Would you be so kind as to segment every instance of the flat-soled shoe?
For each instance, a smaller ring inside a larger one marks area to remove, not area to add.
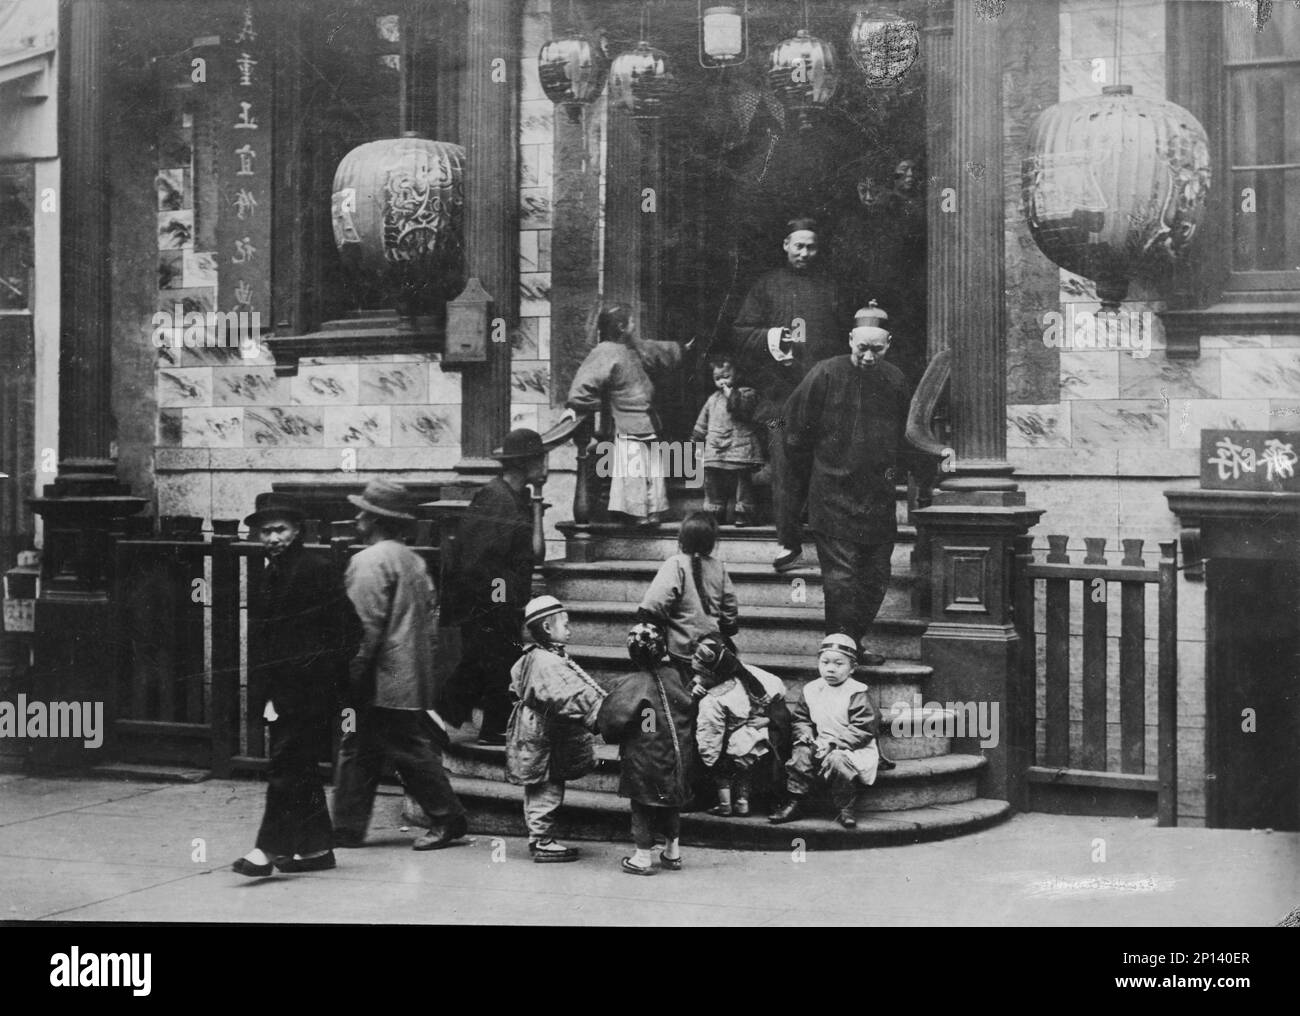
[[[422,851],[440,849],[447,847],[465,836],[467,831],[467,821],[463,815],[456,815],[448,819],[444,830],[434,826],[414,841],[413,850]]]
[[[731,817],[734,813],[732,805],[719,803],[708,809],[707,813],[711,815],[722,817]]]
[[[783,573],[794,569],[798,567],[802,554],[802,548],[788,551],[777,556],[773,562],[773,569],[779,573]]]
[[[845,808],[840,811],[836,820],[844,829],[853,829],[857,827],[856,818],[851,808]]]
[[[231,866],[231,871],[249,877],[257,878],[270,876],[273,872],[273,864],[258,865],[241,856]]]
[[[651,876],[656,873],[654,867],[643,867],[633,864],[630,857],[624,857],[621,861],[621,870],[626,873],[634,875],[645,876]]]
[[[336,861],[333,851],[331,850],[324,854],[309,858],[298,859],[290,857],[277,860],[273,862],[275,867],[280,871],[286,873],[299,873],[335,869]]]
[[[893,770],[897,768],[897,763],[893,760],[886,758],[883,754],[879,756],[877,769],[883,772]]]
[[[528,848],[534,862],[539,863],[553,863],[570,862],[578,860],[580,855],[580,849],[560,844],[553,840],[549,840],[538,843],[529,843]]]
[[[675,871],[681,870],[682,866],[682,857],[671,859],[666,857],[665,853],[661,852],[659,856],[661,867],[666,870]]]
[[[796,820],[802,816],[802,811],[798,800],[791,800],[769,815],[769,822],[773,824],[780,824]]]

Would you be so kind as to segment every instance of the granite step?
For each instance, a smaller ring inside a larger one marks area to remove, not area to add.
[[[548,590],[564,602],[625,600],[639,602],[660,567],[657,561],[599,561],[587,562],[557,561],[546,564],[544,574]],[[786,573],[776,573],[767,562],[728,562],[727,570],[742,608],[767,606],[809,611],[820,616],[824,613],[825,600],[821,574],[814,554],[804,566]],[[882,608],[884,613],[907,614],[911,609],[911,598],[915,580],[909,566],[893,572]]]
[[[741,630],[734,640],[741,655],[786,653],[803,650],[811,660],[823,637],[824,616],[819,612],[783,607],[757,607],[745,605],[741,610]],[[575,636],[587,643],[624,646],[627,631],[635,621],[637,605],[633,600],[570,602],[566,604]],[[920,658],[920,637],[928,626],[928,622],[912,617],[882,614],[876,618],[866,639],[872,650],[892,660],[914,660]]]
[[[639,527],[616,523],[591,523],[582,525],[562,520],[556,526],[566,539],[566,559],[570,561],[662,561],[677,551],[680,522],[668,522],[655,527]],[[742,562],[770,564],[778,552],[774,526],[735,527],[723,525],[715,552],[716,556],[730,564]],[[915,527],[900,525],[892,559],[893,571],[899,574],[910,571],[911,546],[915,539]],[[804,546],[804,563],[815,570],[817,563],[816,549],[810,536]]]

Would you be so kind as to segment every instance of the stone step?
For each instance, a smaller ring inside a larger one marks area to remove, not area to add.
[[[1010,816],[1012,807],[1004,801],[976,798],[964,801],[882,812],[861,812],[856,830],[845,830],[834,821],[834,811],[825,803],[810,807],[808,815],[788,824],[771,825],[762,813],[746,818],[721,818],[702,812],[683,813],[681,821],[682,844],[687,847],[790,851],[797,840],[806,850],[850,849],[915,843],[969,834],[997,824]],[[522,789],[505,783],[453,775],[452,785],[469,812],[469,827],[471,834],[520,837],[528,835],[522,819]],[[613,842],[630,842],[630,814],[628,801],[610,794],[574,789],[568,791],[560,816],[562,839]],[[376,800],[373,825],[379,841],[383,830],[414,824],[416,816],[404,815],[404,798],[399,794],[381,794]]]
[[[586,562],[558,561],[546,564],[544,573],[548,590],[564,602],[625,600],[639,602],[660,567],[660,561],[600,561]],[[755,563],[744,562],[728,563],[727,570],[742,608],[768,606],[810,611],[820,616],[824,613],[825,600],[821,574],[814,557],[807,565],[786,573],[775,573],[769,562]],[[893,573],[882,609],[886,614],[910,614],[912,589],[916,582],[909,567]]]
[[[566,539],[566,559],[570,561],[607,561],[620,560],[661,562],[678,550],[679,523],[671,522],[654,527],[638,527],[612,523],[593,523],[581,525],[563,520],[556,526]],[[742,562],[771,564],[778,551],[774,528],[770,526],[739,527],[724,525],[714,554],[728,564]],[[915,527],[900,525],[892,560],[895,573],[910,572],[910,551],[915,538]],[[804,546],[803,561],[806,567],[816,569],[818,554],[809,536]]]
[[[684,481],[669,481],[668,492],[671,519],[681,519],[691,512],[703,509],[704,497],[702,478],[700,485],[695,487],[687,486]],[[896,486],[896,520],[901,526],[909,522],[908,490],[906,486]],[[758,507],[761,519],[771,520],[771,488],[761,485],[756,488]]]
[[[824,617],[820,612],[780,607],[759,607],[743,606],[740,615],[741,630],[734,640],[742,656],[757,654],[806,653],[810,666],[823,636]],[[571,601],[566,604],[575,635],[585,643],[616,646],[624,646],[628,629],[635,623],[636,602],[624,601]],[[883,615],[876,618],[866,638],[871,649],[889,659],[920,659],[920,638],[928,623],[912,617]]]
[[[879,666],[859,666],[854,677],[870,686],[873,704],[883,711],[899,701],[911,703],[917,694],[924,699],[926,685],[933,672],[929,666],[907,659],[892,659]],[[568,652],[590,676],[608,686],[634,669],[622,642],[615,645],[569,644]],[[811,650],[808,654],[766,653],[743,653],[744,661],[779,676],[789,690],[817,676],[816,662]]]

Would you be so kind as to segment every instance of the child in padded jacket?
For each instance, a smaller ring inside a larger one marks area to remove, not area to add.
[[[561,601],[546,595],[532,599],[525,607],[525,625],[533,641],[511,670],[511,690],[516,700],[507,728],[506,756],[508,781],[524,787],[524,814],[529,836],[529,852],[535,862],[562,862],[578,860],[579,849],[559,843],[554,837],[556,813],[563,803],[566,781],[582,777],[595,768],[594,739],[597,712],[606,695],[606,691],[568,656],[565,647],[570,638],[568,615]]]
[[[629,656],[638,669],[618,682],[600,707],[596,722],[605,742],[619,745],[621,768],[619,795],[630,799],[635,855],[622,858],[621,867],[626,874],[655,875],[651,853],[658,838],[666,842],[659,856],[661,869],[676,871],[682,867],[680,847],[680,810],[689,800],[695,754],[691,728],[695,702],[682,683],[676,670],[667,664],[665,639],[658,626],[644,621],[632,626],[626,639]]]
[[[800,817],[802,802],[815,786],[828,783],[838,812],[837,820],[844,828],[856,827],[857,786],[874,784],[880,757],[873,732],[875,713],[868,696],[868,687],[850,676],[858,659],[858,647],[852,636],[838,633],[826,635],[818,653],[819,678],[803,686],[791,704],[794,741],[790,760],[786,766],[789,802],[770,816],[769,821],[779,824]]]
[[[789,757],[791,719],[784,700],[785,688],[780,678],[760,668],[744,665],[717,636],[707,636],[700,640],[691,663],[695,674],[691,692],[698,701],[696,740],[699,759],[712,773],[720,802],[709,811],[718,816],[748,816],[750,789],[757,778],[761,785],[777,783],[783,761]]]

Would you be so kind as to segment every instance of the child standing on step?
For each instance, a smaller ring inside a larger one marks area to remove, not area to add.
[[[712,555],[718,536],[718,521],[709,511],[696,511],[688,515],[681,525],[678,552],[667,559],[660,568],[639,605],[637,619],[666,629],[667,651],[685,686],[692,681],[691,658],[700,639],[708,635],[719,635],[729,641],[738,631],[738,602],[725,565]]]
[[[858,785],[872,785],[876,778],[879,756],[873,733],[875,713],[868,696],[868,687],[851,676],[858,659],[858,647],[853,637],[835,632],[824,637],[818,656],[819,678],[801,687],[791,707],[794,746],[786,767],[789,802],[769,816],[770,823],[788,822],[800,817],[803,799],[818,785],[829,784],[834,803],[839,810],[837,820],[846,829],[854,828]]]
[[[563,803],[566,782],[589,774],[595,767],[593,732],[597,713],[607,693],[568,656],[565,647],[571,636],[567,611],[558,599],[545,595],[533,599],[525,606],[525,627],[533,640],[511,670],[511,690],[516,700],[507,728],[506,759],[508,781],[524,787],[524,814],[529,836],[529,851],[535,863],[577,861],[579,849],[559,843],[554,836],[556,813]]]
[[[752,476],[763,466],[765,439],[750,420],[758,397],[754,389],[741,386],[737,380],[735,365],[731,359],[724,357],[715,360],[712,370],[716,390],[702,407],[693,431],[693,440],[704,442],[703,465],[705,497],[704,508],[722,522],[726,515],[728,502],[734,497],[734,525],[743,526],[754,523],[756,506]]]
[[[687,803],[695,755],[691,730],[694,707],[691,694],[684,688],[675,669],[667,665],[665,638],[653,623],[635,623],[627,635],[627,652],[638,670],[620,681],[605,699],[597,716],[597,725],[606,742],[619,745],[621,769],[619,795],[630,799],[635,853],[621,860],[622,871],[636,875],[654,875],[652,851],[658,838],[665,842],[659,857],[661,869],[681,870],[680,809]]]

